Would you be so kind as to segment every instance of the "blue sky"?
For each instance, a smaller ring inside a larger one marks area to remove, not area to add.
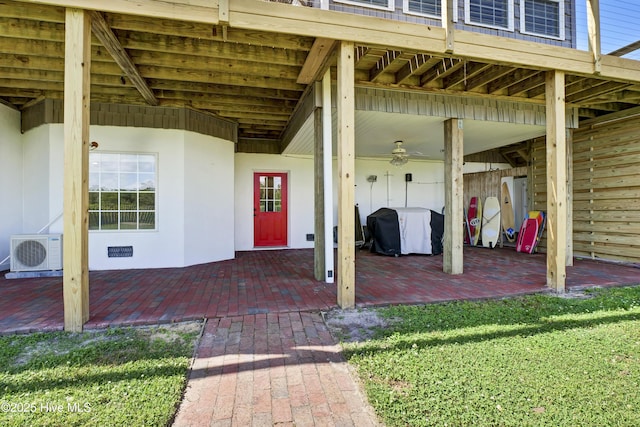
[[[640,0],[600,0],[601,24],[602,39],[601,37],[602,51],[605,54],[636,41],[640,40]],[[577,16],[578,48],[584,50],[588,49],[586,34],[586,4],[587,0],[576,0]],[[627,58],[640,60],[640,50],[625,56]]]

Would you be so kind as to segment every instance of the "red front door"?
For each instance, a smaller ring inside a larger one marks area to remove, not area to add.
[[[254,246],[286,246],[288,242],[287,239],[287,173],[254,173]]]

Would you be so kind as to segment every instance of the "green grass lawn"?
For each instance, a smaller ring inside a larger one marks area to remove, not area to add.
[[[388,426],[459,425],[498,426],[640,426],[640,286],[590,291],[585,299],[571,299],[545,295],[481,302],[464,302],[380,309],[378,314],[390,320],[390,326],[378,331],[374,339],[361,343],[344,343],[349,363],[356,366],[371,403],[382,421]]]
[[[186,376],[201,324],[191,323],[148,328],[118,328],[74,334],[60,332],[5,336],[0,337],[0,426],[164,426],[171,421],[179,404],[186,382]]]

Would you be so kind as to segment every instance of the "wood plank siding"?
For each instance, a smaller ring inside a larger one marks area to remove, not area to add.
[[[517,167],[517,168],[493,170],[494,171],[470,173],[464,174],[464,206],[469,207],[470,198],[475,196],[481,198],[483,202],[488,197],[495,197],[500,198],[501,178],[506,177],[526,177],[528,174],[528,167]]]
[[[638,262],[640,255],[640,179],[638,163],[640,159],[640,117],[636,116],[609,122],[602,120],[590,122],[574,132],[573,154],[574,194],[574,250],[576,254],[596,258]]]
[[[231,121],[218,118],[195,110],[180,108],[98,103],[91,103],[90,125],[136,127],[186,130],[237,142],[237,124]],[[46,99],[30,106],[22,111],[22,133],[43,124],[60,124],[64,122],[64,117],[61,100]]]
[[[625,117],[602,118],[583,123],[579,129],[573,130],[573,161],[571,165],[573,176],[573,239],[574,255],[590,258],[637,263],[640,258],[640,179],[638,164],[640,160],[640,110],[636,114]],[[531,164],[528,170],[530,195],[533,210],[546,210],[547,197],[546,182],[546,151],[544,138],[539,138],[530,142],[530,152]],[[547,241],[543,238],[540,247],[543,252]],[[472,182],[471,187],[480,185]]]

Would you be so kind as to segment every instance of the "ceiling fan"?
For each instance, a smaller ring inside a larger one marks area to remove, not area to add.
[[[395,147],[391,152],[392,158],[389,163],[395,166],[400,166],[405,165],[408,161],[409,156],[406,150],[402,147],[403,141],[401,140],[394,141]]]

